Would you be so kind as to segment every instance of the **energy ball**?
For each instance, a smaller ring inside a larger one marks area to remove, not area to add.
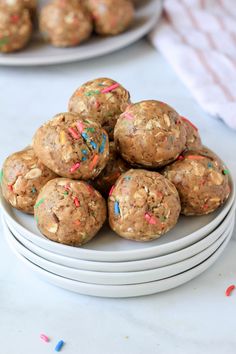
[[[21,49],[25,47],[29,41],[31,37],[32,31],[32,25],[30,17],[29,11],[25,9],[15,9],[9,6],[5,6],[0,4],[0,52],[5,53],[13,52]]]
[[[112,229],[119,235],[130,240],[141,241],[150,241],[158,238],[167,232],[177,223],[181,207],[178,192],[173,184],[157,172],[148,171],[139,169],[135,170],[130,170],[120,176],[111,192],[108,200],[109,216],[109,222]]]
[[[2,172],[2,192],[5,199],[14,207],[26,213],[34,214],[34,205],[41,188],[50,180],[58,176],[45,166],[38,158],[31,147],[27,147],[27,148],[11,155],[4,161]]]
[[[171,181],[176,187],[179,193],[181,201],[181,213],[185,215],[202,215],[211,213],[226,201],[230,193],[228,170],[216,155],[206,148],[201,149],[203,150],[196,150],[188,151],[179,156],[178,160],[164,169],[163,175]]]
[[[202,148],[202,144],[201,139],[199,134],[198,129],[193,123],[186,118],[181,116],[182,121],[185,127],[186,133],[186,149],[189,150],[196,149],[200,149]]]
[[[75,46],[79,44],[89,38],[92,32],[92,22],[91,18],[89,14],[83,5],[77,0],[53,0],[43,7],[41,12],[39,21],[40,25],[40,29],[46,40],[48,40],[53,45],[57,47],[66,47]]]
[[[123,158],[131,164],[144,166],[152,168],[157,168],[168,164],[176,159],[185,148],[186,140],[186,131],[181,119],[177,112],[172,108],[166,104],[155,100],[147,100],[128,106],[125,112],[119,118],[115,127],[114,136],[116,145]]]
[[[121,158],[116,149],[114,142],[110,142],[109,147],[109,158],[108,162],[106,166],[99,175],[93,182],[94,187],[101,192],[102,195],[107,198],[110,190],[122,173],[123,173],[130,169],[130,165],[125,161]]]
[[[114,80],[107,78],[99,78],[85,83],[74,92],[69,102],[69,111],[77,113],[84,117],[88,117],[101,124],[108,133],[110,138],[113,139],[113,135],[114,127],[120,115],[127,107],[130,103],[130,94],[126,89]]]
[[[66,177],[74,179],[80,179],[84,180],[93,179],[99,174],[106,165],[109,158],[109,142],[107,134],[98,123],[87,119],[81,119],[78,115],[71,113],[62,113],[57,115],[38,129],[35,134],[33,141],[33,147],[37,155],[46,166],[62,177]]]
[[[91,13],[93,18],[96,33],[103,35],[116,35],[126,30],[130,26],[134,19],[134,6],[131,1],[127,0],[87,0],[87,6]]]
[[[106,217],[106,205],[105,201],[99,193],[95,189],[85,182],[62,178],[57,178],[47,183],[41,191],[35,205],[35,216],[39,230],[49,239],[57,242],[69,245],[80,246],[91,240],[97,233],[105,221]]]
[[[27,9],[29,12],[31,17],[33,18],[36,14],[37,4],[37,0],[0,0],[0,6],[10,7],[12,10],[16,10],[16,11],[24,9]]]

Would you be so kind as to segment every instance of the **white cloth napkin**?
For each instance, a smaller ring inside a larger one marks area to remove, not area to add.
[[[223,119],[230,127],[236,129],[236,0],[165,0],[162,20],[156,26],[150,35],[151,42],[162,53],[191,91],[193,95],[202,107],[210,114],[215,117]]]

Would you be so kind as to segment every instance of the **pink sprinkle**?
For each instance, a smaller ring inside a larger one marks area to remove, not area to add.
[[[80,203],[77,197],[74,198],[74,203],[76,207],[79,207],[80,205]]]
[[[198,131],[198,129],[191,121],[186,118],[182,116],[181,115],[182,120],[186,121],[188,123],[197,131]]]
[[[145,218],[148,223],[154,225],[156,224],[156,219],[154,217],[147,213],[145,213]]]
[[[77,163],[70,168],[70,172],[72,173],[76,171],[80,166],[80,162]]]
[[[13,185],[11,184],[7,186],[10,191],[13,191]]]
[[[123,115],[126,119],[131,120],[135,119],[134,118],[134,116],[127,112],[126,111]]]
[[[100,103],[97,101],[96,100],[95,105],[95,106],[97,110],[100,106]]]
[[[40,339],[41,339],[45,342],[49,342],[49,337],[44,334],[40,334]]]
[[[82,124],[79,120],[77,123],[77,127],[80,133],[82,133],[84,129],[83,122]]]
[[[72,128],[68,128],[68,130],[71,135],[74,139],[79,139],[80,137],[76,131]]]
[[[110,196],[111,196],[114,190],[115,186],[113,185],[110,190],[109,195]]]
[[[179,155],[177,159],[178,160],[184,160],[184,156],[180,155]]]
[[[64,187],[66,191],[70,191],[70,185],[68,184],[67,183]]]
[[[115,84],[114,84],[102,90],[101,93],[107,93],[112,91],[119,87],[119,84],[117,83]]]

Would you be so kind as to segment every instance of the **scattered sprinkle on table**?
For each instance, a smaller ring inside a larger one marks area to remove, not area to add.
[[[57,344],[55,348],[56,353],[57,352],[61,351],[62,348],[64,344],[64,341],[62,340],[60,340]]]
[[[231,285],[226,289],[225,294],[228,298],[229,297],[234,289],[235,289],[235,285]]]
[[[44,334],[40,334],[40,339],[44,340],[43,341],[48,343],[49,341],[49,337],[48,336]]]

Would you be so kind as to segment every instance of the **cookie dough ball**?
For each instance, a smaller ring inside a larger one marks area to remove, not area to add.
[[[228,197],[230,192],[229,179],[229,172],[222,162],[216,155],[206,148],[199,150],[194,150],[183,153],[177,161],[165,168],[163,174],[167,178],[176,186],[180,196],[182,209],[181,213],[185,215],[202,215],[211,213],[224,203]]]
[[[16,11],[24,9],[27,9],[32,17],[34,17],[36,13],[37,4],[37,0],[0,0],[0,6],[10,7],[12,10]]]
[[[178,113],[172,108],[166,104],[158,101],[151,100],[147,100],[128,106],[125,112],[119,118],[115,127],[114,133],[115,143],[123,158],[130,163],[155,168],[163,166],[175,160],[185,147],[186,141],[186,131]]]
[[[114,127],[120,115],[127,107],[130,103],[130,94],[126,89],[114,80],[107,78],[99,78],[85,83],[74,92],[69,102],[69,111],[79,113],[83,117],[89,117],[101,124],[108,133],[110,138],[113,138]]]
[[[196,149],[200,149],[202,148],[202,144],[201,139],[199,134],[198,129],[193,123],[186,118],[182,116],[181,117],[182,121],[185,127],[186,133],[186,149],[189,150]]]
[[[57,178],[47,183],[41,191],[35,205],[35,216],[39,230],[48,238],[57,242],[69,245],[80,246],[88,242],[95,236],[102,226],[106,218],[106,205],[105,201],[99,193],[95,189],[85,182],[62,178]]]
[[[108,201],[109,215],[109,222],[112,229],[119,235],[130,240],[141,241],[150,241],[158,238],[170,230],[177,222],[180,212],[180,202],[178,192],[173,184],[157,172],[153,172],[139,169],[135,170],[131,169],[121,176],[117,181],[114,187],[111,191]]]
[[[90,37],[92,30],[92,22],[91,18],[89,14],[83,5],[77,0],[53,0],[46,5],[42,10],[40,16],[39,23],[40,21],[40,29],[44,36],[52,45],[59,47],[63,47],[76,46]]]
[[[25,9],[19,9],[15,10],[9,6],[5,6],[0,4],[0,52],[7,53],[16,51],[21,49],[25,47],[30,39],[32,32],[32,25],[29,13],[29,11]]]
[[[88,119],[81,119],[79,116],[72,113],[62,113],[57,115],[37,130],[33,140],[33,147],[37,155],[46,166],[62,177],[66,177],[74,179],[82,179],[84,180],[96,178],[105,166],[109,158],[109,142],[107,134],[97,123]]]
[[[94,180],[93,184],[95,188],[101,192],[103,196],[108,197],[109,192],[116,181],[120,176],[123,173],[130,169],[130,165],[125,161],[121,158],[116,149],[114,142],[110,142],[109,147],[109,158],[108,162],[106,166],[96,179]]]
[[[27,213],[33,214],[34,210],[33,209],[34,205],[40,190],[48,181],[56,177],[56,174],[46,167],[38,158],[31,147],[29,147],[21,151],[15,153],[11,155],[5,160],[2,171],[2,192],[5,199],[15,208]]]
[[[87,6],[91,13],[94,20],[94,24],[96,33],[103,35],[116,35],[126,30],[130,26],[134,19],[134,6],[131,1],[127,0],[87,0]]]

